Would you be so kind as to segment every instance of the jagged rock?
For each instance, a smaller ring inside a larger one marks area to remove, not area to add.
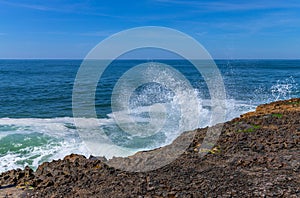
[[[117,158],[110,160],[91,156],[88,160],[82,155],[71,154],[63,159],[44,163],[34,172],[29,168],[8,171],[0,175],[0,193],[5,192],[4,186],[27,186],[22,195],[30,197],[300,197],[300,99],[293,99],[258,106],[255,112],[251,112],[225,123],[216,145],[203,145],[204,138],[213,139],[215,134],[207,138],[207,130],[212,128],[197,129],[191,132],[186,132],[176,139],[172,145],[145,152],[140,152],[127,158]],[[168,157],[168,153],[175,151],[176,147],[186,140],[191,142],[185,151],[161,168],[145,172],[127,172],[121,170],[132,170],[133,167],[138,168],[145,163],[149,163],[156,155],[156,160],[163,156]],[[203,148],[211,148],[206,155],[199,155]],[[33,190],[28,189],[29,184]],[[194,139],[188,139],[193,135]],[[112,164],[114,167],[107,166]],[[120,169],[116,168],[118,164]]]

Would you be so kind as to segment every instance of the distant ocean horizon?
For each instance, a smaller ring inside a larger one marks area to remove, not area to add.
[[[63,158],[66,154],[76,153],[88,156],[90,153],[76,131],[72,111],[72,94],[74,81],[82,60],[78,59],[0,59],[0,172],[15,168],[22,168],[28,165],[33,168],[45,161]],[[254,110],[257,105],[290,98],[300,97],[300,60],[278,59],[221,59],[214,60],[222,75],[226,91],[226,120],[230,120],[244,113]],[[105,71],[98,84],[95,99],[97,115],[99,122],[109,138],[117,145],[128,148],[129,154],[137,151],[151,149],[166,145],[180,134],[172,134],[172,123],[164,131],[151,137],[138,139],[127,136],[120,132],[112,116],[111,101],[112,90],[122,74],[138,64],[150,62],[160,62],[171,66],[177,70],[186,77],[195,90],[205,118],[211,111],[209,91],[203,77],[197,71],[190,62],[181,59],[171,60],[162,59],[152,60],[136,60],[125,59],[113,61]],[[170,102],[172,91],[164,89],[158,85],[151,85],[140,88],[135,94],[136,98],[131,98],[138,107],[147,107],[159,103],[163,104]],[[209,125],[208,119],[196,118],[201,120],[199,127],[204,127]],[[144,115],[144,109],[142,108],[139,115]],[[140,97],[145,93],[147,97]],[[165,80],[168,81],[168,75]]]

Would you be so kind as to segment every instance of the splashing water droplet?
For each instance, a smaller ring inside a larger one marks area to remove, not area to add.
[[[278,100],[282,100],[291,98],[291,94],[296,91],[298,85],[292,76],[284,80],[278,80],[276,84],[271,87],[271,91],[272,95],[276,101]]]

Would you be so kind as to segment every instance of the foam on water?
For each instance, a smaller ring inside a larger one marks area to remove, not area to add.
[[[1,146],[0,151],[0,172],[14,168],[22,168],[27,165],[32,166],[30,167],[35,168],[42,162],[62,158],[67,154],[78,153],[87,155],[88,153],[83,143],[76,132],[72,118],[56,118],[50,119],[30,118],[22,119],[2,118],[0,121],[0,142]]]
[[[27,165],[36,169],[38,165],[45,161],[50,161],[54,159],[61,159],[66,155],[73,153],[82,154],[87,157],[91,154],[99,154],[103,155],[109,159],[115,156],[126,156],[131,155],[138,151],[151,149],[163,146],[169,144],[184,131],[194,129],[187,127],[180,128],[180,119],[179,104],[189,104],[186,108],[187,113],[192,110],[197,104],[201,116],[192,118],[199,121],[198,128],[211,126],[210,122],[212,105],[210,100],[200,98],[199,90],[195,89],[186,91],[184,89],[173,91],[160,86],[156,84],[148,84],[147,86],[141,87],[133,94],[130,103],[130,111],[118,111],[108,114],[106,118],[97,119],[93,118],[73,118],[69,117],[47,118],[0,118],[0,172],[16,168],[23,168]],[[257,96],[258,102],[252,103],[251,99],[247,100],[243,100],[227,99],[225,102],[226,114],[226,120],[230,120],[244,113],[255,110],[255,105],[281,99],[287,99],[299,93],[298,85],[292,76],[284,80],[280,80],[275,84],[266,88],[258,88]],[[123,131],[118,125],[115,120],[115,115],[123,119],[123,124],[127,124],[128,129],[133,121],[154,130],[158,133],[151,133],[154,131],[142,131],[142,133],[130,134]],[[191,91],[198,96],[197,103],[189,103],[189,95]],[[85,125],[76,129],[74,119],[80,119]],[[173,79],[167,79],[168,75],[160,74],[162,79],[170,83],[176,83]],[[87,138],[82,141],[82,137],[79,136],[78,130],[84,130]],[[93,145],[97,152],[90,149],[85,145]],[[157,123],[162,123],[161,127],[155,129]],[[264,92],[268,97],[260,94]],[[152,128],[148,123],[153,123]],[[164,123],[161,119],[167,119]]]
[[[86,144],[94,144],[96,140],[87,141],[83,142],[77,132],[74,122],[74,118],[66,117],[62,118],[23,118],[19,119],[13,118],[0,118],[0,143],[2,140],[0,152],[0,172],[16,168],[23,168],[27,165],[33,168],[37,168],[37,166],[43,162],[55,159],[62,159],[65,155],[73,153],[82,154],[87,157],[94,153],[86,147]],[[122,130],[116,125],[113,114],[109,114],[107,119],[97,119],[100,129],[106,128],[106,137],[99,137],[99,139],[108,139],[113,140],[112,143],[106,142],[99,147],[97,141],[97,148],[108,158],[115,156],[126,156],[131,155],[138,151],[151,149],[169,144],[181,134],[172,131],[177,128],[176,124],[179,120],[175,119],[170,119],[160,133],[148,137],[142,138],[121,134]],[[149,122],[148,118],[145,114],[152,108],[153,117],[159,119],[161,109],[153,107],[158,104],[154,104],[149,106],[140,106],[132,110],[130,115],[128,112],[117,112],[121,116],[128,117],[136,122]],[[228,110],[227,120],[250,110],[253,110],[254,106],[248,105],[241,101],[229,100],[226,102]],[[204,127],[209,125],[210,107],[210,100],[201,100],[201,118],[195,118],[200,120],[198,127]],[[96,135],[100,136],[97,130],[88,123],[93,123],[93,118],[75,118],[82,119],[88,126],[80,130],[84,130],[93,137]],[[172,118],[172,113],[168,118]]]

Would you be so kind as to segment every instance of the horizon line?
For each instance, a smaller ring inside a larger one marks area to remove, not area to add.
[[[99,59],[94,59],[76,58],[0,58],[0,60],[82,60],[97,60]],[[212,58],[212,60],[300,60],[300,58]],[[187,60],[183,58],[182,59],[180,58],[122,58],[120,59],[113,59],[116,60],[150,60],[148,61],[155,60]]]

